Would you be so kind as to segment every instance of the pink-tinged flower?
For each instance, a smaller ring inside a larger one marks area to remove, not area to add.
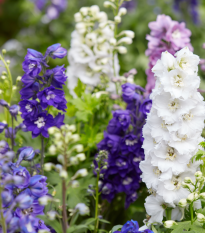
[[[149,63],[147,71],[146,69],[147,79],[146,92],[145,94],[146,96],[150,94],[155,85],[155,79],[153,74],[151,70],[161,56],[161,53],[167,51],[173,55],[179,50],[187,46],[190,50],[191,51],[193,51],[193,47],[191,46],[190,41],[191,31],[185,27],[185,23],[184,22],[180,23],[176,21],[173,21],[169,16],[163,15],[159,15],[158,14],[156,22],[151,22],[149,23],[149,27],[151,30],[150,35],[147,35],[146,38],[148,41],[148,48],[145,53],[149,58]]]

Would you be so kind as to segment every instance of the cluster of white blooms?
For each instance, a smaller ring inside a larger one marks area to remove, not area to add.
[[[107,14],[99,9],[98,5],[94,5],[90,7],[82,7],[74,16],[76,24],[75,29],[71,36],[71,47],[68,53],[68,57],[69,65],[67,72],[69,78],[68,83],[68,87],[72,95],[75,95],[73,90],[77,84],[78,78],[84,83],[91,86],[96,86],[101,83],[102,80],[106,80],[107,84],[109,81],[109,87],[106,89],[111,92],[115,91],[115,87],[114,83],[110,82],[113,77],[118,76],[119,68],[117,53],[126,53],[127,51],[126,47],[122,46],[124,44],[131,44],[134,36],[133,32],[128,30],[122,32],[118,35],[114,33],[117,22],[115,21],[108,20]],[[126,13],[126,9],[122,7],[119,11],[118,16],[120,17]],[[118,36],[118,39],[118,40],[114,37]]]
[[[189,177],[193,180],[196,180],[194,175],[200,164],[191,160],[199,148],[199,144],[203,139],[201,135],[204,126],[205,110],[205,105],[203,98],[197,90],[200,84],[200,79],[197,75],[199,61],[199,57],[195,55],[186,47],[179,51],[174,56],[167,52],[163,52],[161,58],[155,65],[152,70],[156,78],[156,85],[150,97],[153,101],[151,112],[148,114],[147,121],[143,129],[143,134],[144,138],[143,147],[145,151],[145,161],[140,162],[140,167],[143,173],[141,178],[146,184],[151,194],[146,200],[145,207],[148,215],[150,216],[149,223],[157,222],[161,223],[167,209],[172,208],[172,214],[171,218],[174,220],[179,220],[181,216],[180,208],[177,205],[180,199],[186,198],[190,194],[188,190],[183,188],[184,184],[183,181],[185,177]]]

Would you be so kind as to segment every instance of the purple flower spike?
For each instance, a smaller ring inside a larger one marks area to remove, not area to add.
[[[3,132],[5,128],[7,128],[8,125],[1,122],[0,123],[0,133],[2,133]]]
[[[147,115],[147,113],[149,113],[151,109],[152,105],[152,100],[150,99],[145,99],[141,106],[140,105],[140,110],[143,114]]]
[[[134,84],[128,83],[122,85],[122,90],[123,94],[122,96],[124,101],[128,103],[129,103],[134,100],[140,99],[140,96],[137,92],[136,94],[136,90],[139,91],[140,91],[144,92],[145,90],[141,87]]]
[[[48,132],[48,128],[55,126],[55,123],[52,115],[48,114],[47,116],[45,112],[38,114],[38,116],[34,119],[32,119],[26,118],[23,123],[24,123],[29,131],[32,131],[32,137],[34,138],[41,134],[42,134],[43,137],[48,138],[49,136]]]
[[[49,106],[54,106],[56,108],[65,112],[66,107],[67,109],[66,103],[67,103],[65,99],[64,92],[65,91],[56,89],[52,86],[49,87],[44,89],[43,91],[39,92],[37,96],[41,102],[41,105],[43,109],[45,109]]]
[[[18,105],[13,105],[9,107],[9,111],[12,116],[17,120],[17,118],[16,117],[20,109]]]
[[[22,209],[26,209],[30,207],[32,205],[33,201],[33,200],[29,195],[25,194],[21,194],[17,196],[15,200],[15,204],[20,208]]]
[[[47,50],[45,54],[45,57],[49,56],[54,59],[58,58],[62,59],[63,58],[67,55],[67,50],[64,48],[60,46],[62,45],[58,43],[56,44],[55,44],[47,48]]]
[[[37,116],[38,112],[38,102],[35,100],[24,100],[19,102],[20,110],[22,114],[23,115],[21,115],[24,120],[26,117],[35,118]]]

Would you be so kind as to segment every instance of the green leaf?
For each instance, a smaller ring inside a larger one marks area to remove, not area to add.
[[[199,149],[195,156],[192,158],[192,162],[194,158],[197,162],[198,161],[202,158],[201,157],[205,155],[205,151]]]
[[[88,225],[93,223],[97,220],[94,218],[90,218],[86,219],[83,223],[86,225]]]
[[[176,223],[179,225],[175,225],[170,228],[175,229],[171,232],[174,233],[182,233],[184,231],[189,231],[191,227],[191,222],[190,221],[186,221],[184,222],[180,222]]]
[[[75,115],[78,121],[88,122],[89,120],[89,116],[90,114],[88,112],[84,111],[77,111]]]
[[[101,222],[105,223],[110,224],[110,222],[104,219],[99,219],[98,218],[99,222]]]
[[[79,225],[75,225],[68,228],[66,232],[67,233],[75,232],[75,231],[83,229],[88,229],[88,226],[83,224]]]
[[[205,142],[200,142],[199,145],[201,145],[204,149],[205,147]]]
[[[62,225],[56,220],[52,220],[48,219],[49,218],[44,215],[40,215],[36,217],[38,217],[38,218],[43,220],[47,226],[48,225],[51,226],[55,231],[59,233],[63,233],[62,229]]]
[[[158,232],[154,226],[153,224],[152,226],[152,230],[154,233],[158,233]]]
[[[119,230],[124,226],[122,225],[117,225],[113,227],[111,231],[111,233],[112,233]]]
[[[86,88],[86,85],[82,83],[80,79],[78,79],[78,81],[77,85],[74,89],[74,91],[78,97],[81,97],[84,92]]]

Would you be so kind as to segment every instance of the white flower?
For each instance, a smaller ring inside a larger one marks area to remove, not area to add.
[[[80,184],[77,180],[73,180],[71,183],[71,187],[73,188],[77,188],[81,185]]]
[[[198,222],[201,223],[205,223],[205,216],[204,215],[200,213],[196,213]]]
[[[79,161],[84,161],[86,158],[85,154],[83,153],[81,153],[77,155],[76,156]]]
[[[44,170],[47,171],[51,171],[53,167],[54,169],[55,167],[55,165],[53,163],[49,162],[50,163],[45,163],[44,166]]]
[[[84,149],[83,145],[82,144],[78,144],[74,146],[73,149],[74,149],[78,152],[82,152]]]
[[[77,210],[78,210],[80,215],[84,216],[85,215],[89,215],[90,212],[89,207],[88,207],[83,203],[78,203],[75,208]]]
[[[185,199],[181,199],[178,203],[178,206],[184,208],[185,208],[187,204],[187,200],[184,198]]]
[[[165,221],[164,224],[165,228],[170,228],[175,225],[177,225],[177,223],[176,222],[172,220],[167,220],[169,221]]]
[[[88,175],[88,173],[87,169],[84,168],[79,170],[75,173],[74,177],[75,175],[76,179],[78,177],[84,177]]]
[[[70,163],[71,165],[75,165],[79,164],[79,161],[77,157],[75,156],[71,157],[70,158]]]
[[[39,204],[45,206],[53,199],[49,196],[46,195],[41,197],[38,199]]]
[[[48,210],[47,215],[50,220],[54,220],[56,218],[57,214],[57,212],[55,211],[49,211]]]

